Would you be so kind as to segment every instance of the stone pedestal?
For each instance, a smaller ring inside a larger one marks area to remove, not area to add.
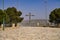
[[[38,22],[37,25],[38,26],[41,24]]]
[[[15,27],[15,24],[13,22],[12,27]]]
[[[4,27],[3,24],[1,24],[1,27],[4,31]]]
[[[3,24],[1,24],[2,29],[3,28]]]

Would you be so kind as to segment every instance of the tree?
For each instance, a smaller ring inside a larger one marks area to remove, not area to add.
[[[3,22],[3,20],[4,18],[6,23],[7,21],[8,23],[9,19],[7,15],[4,11],[0,9],[0,26]]]
[[[14,7],[10,7],[4,10],[0,10],[0,24],[4,23],[3,22],[3,17],[5,21],[5,23],[12,23],[10,24],[15,23],[16,24],[22,21],[23,19],[24,18],[20,17],[22,14],[22,12],[20,11],[16,11],[18,10]]]
[[[14,7],[10,8],[10,7],[5,10],[5,11],[8,16],[9,16],[10,20],[11,23],[15,23],[15,24],[22,21],[23,19],[24,18],[20,17],[22,14],[22,12],[20,11],[16,11],[18,10]]]
[[[0,8],[0,26],[2,24],[3,20],[3,18],[4,14],[2,10]]]
[[[49,16],[49,20],[51,23],[60,24],[60,8],[57,8],[52,11],[51,12]]]

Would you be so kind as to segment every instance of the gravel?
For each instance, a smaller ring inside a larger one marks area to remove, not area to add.
[[[18,27],[12,28],[13,27],[9,28],[5,28],[4,32],[3,30],[0,30],[0,40],[60,40],[60,28],[55,28],[43,27]]]

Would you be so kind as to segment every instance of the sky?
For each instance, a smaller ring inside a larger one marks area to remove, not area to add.
[[[56,8],[60,8],[60,0],[4,0],[4,8],[5,9],[7,9],[9,7],[16,7],[17,9],[18,10],[22,12],[22,16],[20,17],[24,17],[24,20],[28,20],[30,18],[26,16],[26,15],[30,13],[33,15],[36,15],[31,17],[33,18],[31,19],[49,19],[49,16],[50,12]],[[1,0],[0,1],[0,9],[3,9],[2,6],[3,8],[3,3],[2,2],[3,0]],[[47,1],[47,3],[44,2]]]

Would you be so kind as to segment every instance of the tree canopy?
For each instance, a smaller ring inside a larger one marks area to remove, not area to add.
[[[0,24],[4,23],[3,22],[3,17],[5,19],[5,23],[17,23],[22,21],[23,19],[23,17],[19,17],[23,14],[22,13],[21,11],[16,11],[18,10],[14,7],[10,7],[4,10],[0,9]]]
[[[52,11],[51,12],[49,16],[49,21],[52,23],[56,23],[56,24],[60,23],[60,8],[57,8]]]

